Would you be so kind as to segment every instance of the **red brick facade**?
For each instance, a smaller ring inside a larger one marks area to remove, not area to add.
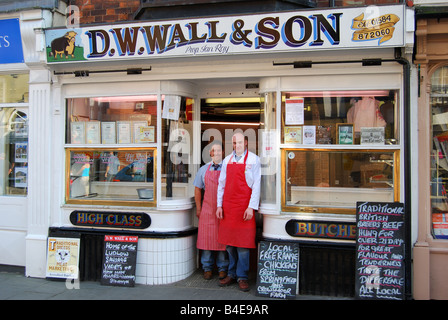
[[[70,5],[76,6],[79,8],[80,18],[80,24],[84,24],[105,23],[123,21],[132,21],[134,14],[138,9],[140,5],[140,0],[70,0]]]
[[[84,25],[85,24],[108,23],[118,22],[133,21],[134,19],[134,14],[139,10],[141,0],[70,0],[68,4],[79,7],[80,17],[80,24]],[[370,5],[389,4],[400,3],[400,0],[335,0],[335,6],[337,7]],[[315,0],[318,8],[329,7],[330,1],[328,0]]]

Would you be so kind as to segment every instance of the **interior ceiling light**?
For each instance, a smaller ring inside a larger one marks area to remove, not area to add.
[[[262,123],[256,122],[257,123],[245,122],[228,122],[210,121],[201,121],[201,124],[221,125],[230,125],[251,126],[260,126],[261,124]]]
[[[258,102],[259,104],[262,100],[261,101],[261,97],[236,97],[234,98],[208,98],[204,101],[208,104],[217,103],[254,103]]]
[[[389,96],[389,90],[349,90],[347,91],[323,91],[311,92],[307,91],[301,92],[287,92],[290,96],[290,98],[296,97],[300,98],[309,97],[356,97],[379,96]]]

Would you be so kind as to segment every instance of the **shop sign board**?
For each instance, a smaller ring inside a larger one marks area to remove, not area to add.
[[[79,265],[80,238],[67,238],[49,237],[47,240],[47,254],[46,277],[51,278],[78,279],[79,273],[78,265]]]
[[[358,299],[373,299],[404,300],[405,277],[404,248],[405,243],[404,238],[404,204],[396,202],[392,203],[372,202],[357,202],[357,231],[356,264],[355,294]]]
[[[131,287],[135,285],[135,277],[136,263],[138,240],[137,236],[105,235],[104,242],[104,251],[102,272],[101,281],[101,285],[122,286]]]
[[[20,24],[19,19],[7,19],[3,20],[0,20],[0,64],[17,63],[23,63],[24,61],[22,43],[20,28]]]
[[[85,226],[103,228],[120,228],[141,229],[145,229],[149,227],[151,223],[151,219],[148,214],[140,212],[109,212],[82,210],[76,210],[70,213],[70,222],[76,226]]]
[[[285,225],[285,229],[287,233],[291,236],[295,237],[316,238],[332,239],[345,240],[356,240],[356,225],[352,223],[334,222],[317,221],[313,221],[297,220],[293,219],[288,221]]]
[[[64,63],[78,61],[96,61],[147,58],[156,58],[243,54],[250,54],[266,52],[312,51],[330,49],[379,48],[384,47],[402,47],[405,43],[405,5],[399,5],[320,9],[233,16],[195,18],[161,21],[142,21],[125,24],[104,25],[64,29],[49,29],[45,30],[47,63]]]
[[[297,243],[288,242],[266,241],[259,242],[258,254],[257,277],[256,283],[257,295],[270,298],[285,299],[291,299],[295,298],[297,292],[299,256],[299,248]]]

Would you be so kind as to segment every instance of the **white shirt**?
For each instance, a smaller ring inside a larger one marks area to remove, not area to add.
[[[260,158],[256,155],[249,151],[249,153],[246,162],[246,166],[245,175],[247,184],[252,190],[251,199],[250,197],[249,207],[255,210],[259,210],[258,209],[260,198],[261,167]],[[247,149],[239,161],[235,161],[235,153],[234,151],[223,160],[223,164],[221,170],[217,194],[217,206],[222,208],[222,203],[225,185],[226,183],[226,176],[227,166],[232,156],[232,162],[243,163]]]

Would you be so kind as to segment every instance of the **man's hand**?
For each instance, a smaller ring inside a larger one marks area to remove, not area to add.
[[[250,220],[251,218],[252,220],[253,214],[254,216],[253,209],[249,207],[248,207],[245,211],[243,216],[243,220],[246,221]]]
[[[217,207],[216,215],[218,219],[222,219],[223,217],[223,212],[222,207]]]
[[[196,215],[199,219],[201,211],[201,206],[196,206]]]

